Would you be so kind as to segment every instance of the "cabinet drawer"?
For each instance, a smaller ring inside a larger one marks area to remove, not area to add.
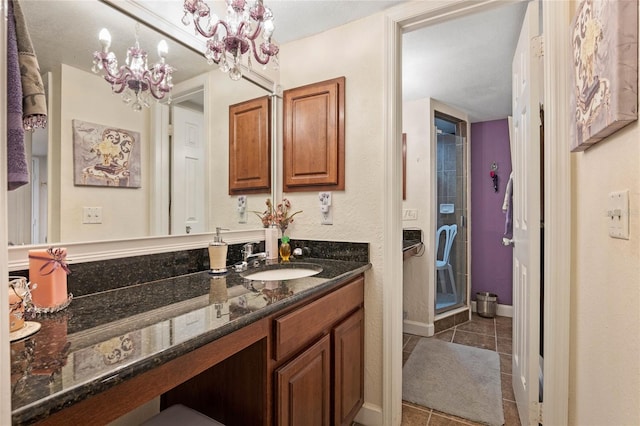
[[[274,358],[279,361],[307,345],[313,340],[320,336],[341,320],[352,311],[363,304],[364,298],[364,277],[360,276],[345,286],[317,300],[275,320],[275,343]]]

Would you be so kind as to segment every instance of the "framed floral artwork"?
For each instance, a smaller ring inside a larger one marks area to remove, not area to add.
[[[638,98],[637,92],[638,70],[638,1],[600,0],[582,0],[579,4],[571,27],[572,58],[571,113],[572,128],[571,151],[583,151],[630,123],[637,120]]]
[[[73,119],[74,175],[74,185],[79,186],[101,186],[139,188],[141,179],[140,148],[140,133],[133,131]]]

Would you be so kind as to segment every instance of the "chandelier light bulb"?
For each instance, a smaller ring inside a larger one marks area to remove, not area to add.
[[[265,40],[266,40],[270,39],[275,29],[275,26],[272,19],[268,19],[264,21],[264,32],[263,36]]]
[[[165,59],[167,54],[168,54],[168,46],[165,40],[161,40],[158,44],[157,49],[158,56],[164,60]]]
[[[101,43],[105,52],[107,52],[110,46],[111,42],[111,36],[109,31],[105,28],[102,28],[99,34],[99,40]]]

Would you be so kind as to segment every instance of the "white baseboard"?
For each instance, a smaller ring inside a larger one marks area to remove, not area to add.
[[[421,322],[407,320],[403,320],[403,333],[406,333],[425,337],[429,337],[433,336],[435,331],[434,324],[429,324]]]
[[[496,315],[500,316],[509,317],[513,318],[513,309],[512,305],[506,305],[498,304],[496,310]],[[473,312],[477,312],[477,308],[476,301],[472,301],[472,310]]]
[[[356,422],[367,426],[382,426],[383,421],[382,412],[382,408],[376,405],[367,403],[365,402],[357,415],[355,419]]]

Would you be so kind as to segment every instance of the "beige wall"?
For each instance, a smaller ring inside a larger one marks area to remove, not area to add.
[[[574,153],[572,161],[573,197],[572,201],[574,246],[573,279],[571,293],[570,421],[573,425],[640,424],[640,144],[640,129],[638,122],[634,122],[583,153]],[[608,236],[607,198],[610,192],[629,189],[630,224],[630,240],[613,239]]]
[[[382,329],[383,221],[382,212],[384,173],[384,123],[383,86],[384,76],[383,45],[383,15],[378,14],[312,37],[282,45],[280,50],[281,82],[284,89],[296,87],[341,76],[346,76],[345,128],[346,136],[346,191],[333,192],[333,225],[320,225],[321,218],[317,191],[305,193],[293,193],[285,194],[291,201],[294,210],[303,210],[289,229],[292,238],[366,242],[370,243],[370,257],[373,267],[366,277],[365,295],[366,313],[365,362],[365,403],[381,406],[382,397]],[[398,276],[397,289],[401,292],[402,284]]]
[[[413,257],[403,262],[403,309],[407,314],[406,320],[418,323],[419,326],[426,327],[433,322],[433,309],[429,309],[433,302],[430,298],[429,285],[434,281],[429,279],[429,274],[434,274],[434,268],[430,266],[430,251],[434,249],[434,245],[428,240],[431,227],[431,216],[432,202],[430,171],[431,164],[430,143],[430,104],[429,99],[420,99],[403,103],[403,131],[406,135],[407,147],[407,166],[406,170],[407,184],[407,194],[406,199],[403,203],[403,209],[418,209],[417,220],[403,221],[403,228],[418,228],[422,230],[425,243],[425,255],[418,257]]]
[[[59,169],[51,171],[59,174],[60,184],[60,241],[66,242],[129,238],[149,235],[149,214],[148,210],[149,184],[149,113],[147,108],[140,112],[135,112],[121,101],[120,96],[112,94],[109,84],[98,76],[63,64],[60,75],[61,107],[59,136],[53,135],[54,145],[60,148]],[[74,186],[73,167],[73,140],[72,123],[74,119],[140,132],[141,183],[141,189]],[[82,224],[82,212],[85,207],[102,207],[103,224]]]
[[[584,152],[572,154],[573,255],[571,292],[570,417],[571,425],[640,425],[640,127],[637,120]],[[607,200],[609,192],[629,189],[630,240],[613,239],[608,236]]]

